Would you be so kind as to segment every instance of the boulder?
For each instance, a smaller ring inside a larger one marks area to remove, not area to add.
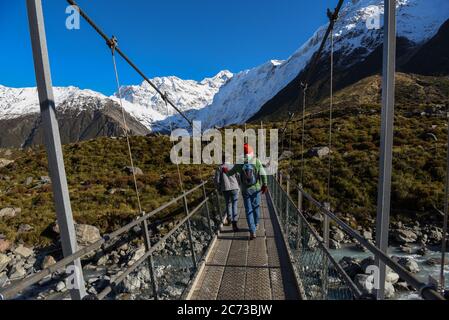
[[[360,261],[351,257],[343,257],[339,262],[340,265],[349,276],[349,277],[353,278],[357,275],[363,273],[363,271],[360,264]]]
[[[14,162],[15,161],[13,161],[6,159],[0,159],[0,168],[1,168],[5,167]]]
[[[319,244],[319,243],[316,238],[312,235],[309,235],[309,238],[307,242],[307,247],[312,250],[317,248]]]
[[[308,153],[308,156],[312,157],[316,157],[321,158],[328,156],[330,154],[330,150],[329,147],[325,146],[327,147],[315,147],[311,149]]]
[[[373,240],[373,236],[371,231],[364,230],[362,233],[362,235],[365,239],[369,240]]]
[[[129,275],[122,283],[121,288],[122,290],[120,291],[131,293],[135,292],[140,290],[142,284],[140,279],[138,277]]]
[[[1,272],[6,269],[6,268],[11,261],[11,258],[4,254],[1,254],[0,252],[0,272]]]
[[[333,231],[331,235],[332,239],[338,242],[342,242],[345,238],[345,234],[342,230],[338,229],[337,229]]]
[[[30,186],[33,182],[34,181],[33,177],[27,177],[25,180],[24,184],[26,185],[24,186]]]
[[[33,256],[33,249],[28,248],[23,246],[24,245],[20,245],[12,252],[16,255],[18,255],[24,258],[29,258],[32,254]]]
[[[77,224],[76,226],[75,224],[76,235],[78,243],[81,246],[87,246],[92,244],[100,240],[101,239],[101,235],[99,229],[93,226],[89,225],[87,225]]]
[[[11,242],[5,239],[0,239],[0,253],[4,253],[8,251],[11,247]]]
[[[2,273],[0,273],[0,288],[4,287],[8,284],[9,280],[9,279],[6,273],[4,272]]]
[[[395,296],[395,289],[392,283],[386,282],[385,285],[385,298],[388,299],[393,299]]]
[[[144,174],[142,170],[138,167],[134,167],[134,168],[130,166],[125,166],[123,170],[128,174],[133,174],[133,170],[135,175],[142,175]]]
[[[66,285],[64,281],[60,281],[60,283],[59,281],[56,287],[56,291],[58,292],[62,292],[66,290]]]
[[[332,249],[336,250],[341,249],[341,246],[339,242],[332,239],[330,239],[329,245],[330,249]]]
[[[421,256],[426,256],[428,252],[428,250],[426,246],[424,245],[419,249],[417,250],[417,254]]]
[[[53,256],[46,256],[43,260],[41,266],[41,267],[43,270],[48,268],[57,263]]]
[[[130,266],[134,264],[136,262],[141,258],[143,257],[146,251],[146,249],[144,245],[141,245],[134,253],[131,259],[128,263],[128,266]]]
[[[442,242],[443,236],[443,232],[436,228],[432,228],[428,234],[428,237],[431,242],[434,243],[440,244]]]
[[[412,254],[413,250],[413,248],[407,245],[401,245],[403,246],[399,246],[401,247],[399,248],[401,252],[409,254]]]
[[[14,217],[18,214],[21,213],[21,209],[20,208],[8,207],[0,210],[0,218],[10,218]]]
[[[26,271],[24,267],[22,266],[14,266],[11,270],[9,274],[9,277],[11,281],[22,279],[26,276]]]
[[[426,265],[431,266],[440,266],[442,261],[442,259],[440,258],[431,258],[425,261]],[[449,264],[449,258],[445,258],[445,264]]]
[[[418,239],[418,237],[416,233],[410,230],[404,229],[400,229],[395,232],[395,237],[398,242],[404,244],[409,243],[413,243],[417,241]]]
[[[398,264],[402,266],[408,271],[412,273],[419,273],[420,271],[420,269],[418,263],[412,258],[407,257],[401,258],[393,257],[392,259],[396,261],[397,261]]]

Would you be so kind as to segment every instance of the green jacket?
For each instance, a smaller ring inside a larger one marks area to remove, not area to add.
[[[248,188],[242,183],[241,182],[241,187],[243,193],[247,190],[256,191],[260,191],[263,185],[267,186],[268,182],[267,175],[265,170],[260,160],[256,158],[250,161],[251,164],[254,164],[256,170],[256,174],[257,174],[259,178],[256,184]],[[226,174],[230,177],[236,175],[234,174],[238,174],[242,175],[242,171],[244,164],[237,164]]]

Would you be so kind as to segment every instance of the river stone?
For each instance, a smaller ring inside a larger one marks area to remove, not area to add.
[[[358,274],[362,274],[363,272],[362,267],[361,269],[360,261],[351,257],[343,257],[339,262],[340,265],[349,276],[349,277],[353,278]]]
[[[404,267],[406,270],[412,273],[419,273],[420,271],[419,265],[418,264],[414,259],[405,257],[406,258],[394,259],[397,260],[397,263]]]
[[[20,245],[13,251],[15,255],[18,255],[24,258],[28,258],[29,257],[33,254],[33,250],[29,248],[22,246],[24,245]]]
[[[426,265],[431,266],[440,266],[442,261],[442,259],[440,258],[431,258],[425,261]],[[449,264],[449,258],[445,258],[445,264]]]
[[[141,258],[143,257],[146,251],[146,249],[144,245],[142,245],[134,252],[133,256],[129,262],[128,265],[129,266],[133,265],[136,262]]]
[[[60,283],[59,281],[56,287],[56,291],[58,292],[62,292],[66,289],[66,285],[64,281],[60,281]]]
[[[11,242],[5,239],[0,239],[0,253],[4,253],[8,251],[11,247]]]
[[[438,244],[442,242],[443,237],[443,233],[439,230],[435,228],[434,228],[429,232],[428,237],[432,242],[433,243],[438,243]]]
[[[397,241],[404,244],[407,243],[413,243],[417,241],[418,237],[414,231],[404,229],[400,229],[395,232],[395,236]]]
[[[9,274],[9,277],[11,281],[18,280],[24,278],[26,274],[26,271],[24,267],[20,266],[14,266],[11,270]]]
[[[87,246],[92,244],[100,240],[101,238],[100,232],[98,228],[94,227],[95,226],[78,224],[76,226],[75,224],[76,235],[78,243],[81,246]]]
[[[9,279],[6,273],[7,272],[2,272],[4,273],[0,273],[0,288],[4,287],[9,281]]]
[[[121,286],[124,292],[132,293],[137,291],[140,290],[142,284],[140,279],[138,277],[134,276],[129,276],[123,281],[122,286]]]
[[[330,239],[329,245],[330,249],[336,250],[341,249],[341,246],[339,242],[332,239]]]
[[[14,217],[18,214],[21,213],[21,209],[19,208],[8,207],[0,210],[0,218],[10,218]]]
[[[46,269],[56,264],[56,259],[55,261],[54,257],[49,255],[50,256],[46,256],[43,260],[41,266],[42,269]]]
[[[11,258],[4,254],[1,254],[0,252],[0,272],[1,272],[6,269],[11,260]]]
[[[366,239],[369,240],[373,240],[373,237],[372,232],[368,231],[369,230],[365,230],[362,232],[362,236]]]
[[[338,242],[342,242],[345,238],[345,233],[339,229],[336,229],[332,234],[332,239]]]

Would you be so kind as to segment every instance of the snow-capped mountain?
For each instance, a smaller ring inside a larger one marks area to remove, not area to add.
[[[278,112],[282,104],[288,105],[293,103],[298,90],[298,75],[305,70],[320,44],[328,24],[318,29],[311,38],[286,60],[272,60],[260,66],[234,74],[228,71],[222,71],[215,76],[201,81],[183,80],[176,77],[156,78],[152,80],[159,90],[167,93],[171,101],[191,119],[202,121],[204,129],[216,126],[221,127],[228,125],[243,123],[267,109],[269,113]],[[383,39],[383,29],[369,30],[365,22],[378,11],[383,14],[383,0],[348,0],[343,7],[334,29],[337,71],[353,72],[351,68],[364,68],[363,63],[381,47]],[[397,36],[405,38],[412,51],[434,37],[441,25],[449,19],[449,0],[397,0]],[[170,107],[167,112],[164,100],[145,82],[140,85],[125,86],[120,89],[124,108],[129,116],[148,130],[166,130],[170,122],[179,127],[186,127],[187,123]],[[89,90],[83,90],[73,87],[55,88],[55,98],[58,111],[76,116],[86,111],[92,112],[104,110],[105,106],[119,109],[118,93],[111,97]],[[0,121],[10,121],[39,111],[37,92],[35,88],[27,88],[17,89],[0,86]],[[330,49],[328,43],[322,59],[326,59]],[[327,60],[323,60],[321,67],[327,67]],[[135,131],[142,134],[142,130],[135,125]],[[276,99],[283,91],[285,96],[281,99]]]
[[[243,123],[252,117],[272,98],[296,78],[301,71],[306,67],[317,50],[327,29],[327,24],[317,30],[314,35],[289,58],[285,61],[273,60],[253,69],[241,72],[237,74],[225,84],[215,96],[212,104],[190,115],[203,122],[203,128]],[[361,62],[383,43],[383,30],[368,30],[366,21],[377,12],[384,13],[384,0],[353,0],[346,3],[341,10],[339,19],[334,28],[334,50],[342,58],[337,62],[346,67]],[[397,36],[406,38],[417,46],[425,42],[434,36],[440,27],[449,17],[449,0],[397,0]],[[162,122],[165,127],[169,120],[179,126],[186,126],[178,114]],[[330,53],[330,43],[325,48],[325,52]]]
[[[202,108],[210,104],[216,94],[223,85],[233,77],[232,73],[228,71],[222,71],[212,78],[207,78],[199,82],[192,80],[183,80],[174,76],[168,77],[158,77],[151,80],[161,92],[166,93],[171,101],[182,111],[197,110]],[[163,99],[145,80],[140,86],[125,86],[120,89],[121,97],[132,104],[136,104],[155,111],[162,115],[172,115],[177,112],[171,107],[167,109]]]

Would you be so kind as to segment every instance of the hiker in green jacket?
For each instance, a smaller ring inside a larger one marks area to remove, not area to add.
[[[223,168],[223,172],[229,176],[232,176],[236,174],[240,174],[241,188],[250,234],[250,240],[255,239],[260,219],[260,214],[261,194],[265,194],[268,190],[267,183],[268,185],[267,174],[260,160],[255,157],[253,148],[246,143],[244,146],[244,164],[237,164],[229,171],[227,168]]]

